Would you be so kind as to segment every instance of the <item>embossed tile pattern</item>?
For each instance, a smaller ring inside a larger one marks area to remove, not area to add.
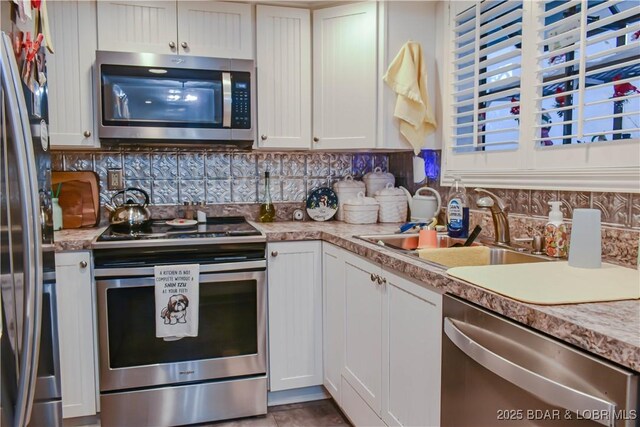
[[[135,186],[141,186],[149,191],[152,205],[167,205],[189,201],[222,204],[231,202],[244,203],[254,203],[261,200],[264,192],[263,177],[266,170],[270,170],[272,201],[304,201],[308,192],[317,187],[330,185],[347,175],[361,175],[378,166],[387,171],[389,162],[387,154],[375,154],[360,153],[356,155],[348,153],[264,152],[222,152],[203,150],[188,150],[166,147],[150,149],[113,148],[95,152],[53,152],[54,170],[95,170],[101,179],[101,203],[106,203],[114,192],[106,191],[107,170],[112,169],[123,169],[126,183]]]
[[[240,203],[254,203],[262,199],[263,189],[262,178],[265,170],[269,170],[272,178],[271,189],[273,201],[303,202],[309,191],[320,186],[332,185],[343,177],[350,174],[358,178],[378,167],[396,174],[398,186],[404,183],[413,188],[406,170],[412,154],[400,153],[385,154],[357,153],[276,152],[225,152],[191,149],[161,148],[147,149],[115,148],[92,152],[52,152],[52,166],[54,170],[95,170],[101,179],[101,203],[107,202],[113,193],[106,190],[107,169],[124,169],[125,184],[149,189],[153,205],[169,205],[187,200],[211,204]],[[601,210],[603,224],[640,229],[640,195],[624,193],[577,192],[509,189],[489,189],[500,196],[508,203],[511,213],[546,218],[549,211],[548,201],[560,200],[565,218],[570,219],[575,208],[596,208]],[[439,182],[430,182],[429,186],[438,189],[445,200],[449,188],[439,186]],[[470,207],[475,208],[476,193],[468,189]],[[396,157],[406,157],[406,162],[395,162]]]
[[[629,194],[619,193],[609,193],[593,192],[591,199],[591,207],[602,211],[601,223],[620,225],[630,224],[629,211],[629,203],[631,202]]]

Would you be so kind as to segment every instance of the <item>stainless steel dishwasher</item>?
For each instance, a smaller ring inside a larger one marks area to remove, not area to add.
[[[441,426],[545,426],[568,425],[639,426],[639,382],[638,373],[611,364],[455,297],[445,295],[443,302],[443,336]]]

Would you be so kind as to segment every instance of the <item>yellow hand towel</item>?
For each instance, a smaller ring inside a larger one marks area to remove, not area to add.
[[[415,155],[419,154],[420,150],[425,144],[427,135],[435,130],[437,126],[436,119],[429,102],[426,65],[423,57],[421,44],[409,41],[403,46],[398,54],[389,66],[383,80],[398,95],[394,112],[394,116],[400,119],[400,132],[414,148]]]

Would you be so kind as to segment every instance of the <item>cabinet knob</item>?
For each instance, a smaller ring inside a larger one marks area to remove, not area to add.
[[[278,251],[272,251],[271,254],[272,257],[277,257],[278,255]]]
[[[188,47],[188,46],[187,42],[181,42],[181,47],[185,49],[189,48]]]
[[[174,41],[170,41],[169,43],[169,47],[172,49],[175,49],[176,45]]]
[[[83,134],[85,138],[89,138],[91,135],[92,134],[91,131],[87,130],[83,132]]]
[[[371,274],[370,278],[372,282],[375,282],[378,276],[376,274],[372,273]]]
[[[267,135],[261,135],[261,140],[265,141],[268,138]]]
[[[377,278],[377,284],[380,285],[386,284],[386,278],[379,276]]]
[[[89,265],[88,264],[86,261],[81,261],[79,264],[80,268],[84,269],[85,268]]]
[[[313,140],[313,141],[317,143],[317,141],[318,143],[320,139],[318,137],[314,137]]]

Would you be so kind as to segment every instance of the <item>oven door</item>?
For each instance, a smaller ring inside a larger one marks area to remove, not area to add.
[[[154,280],[153,276],[97,280],[100,352],[101,392],[139,387],[163,385],[262,374],[266,373],[266,303],[265,270],[239,272],[200,274],[199,303],[199,336],[183,338],[176,341],[167,341],[156,337],[155,325]]]

